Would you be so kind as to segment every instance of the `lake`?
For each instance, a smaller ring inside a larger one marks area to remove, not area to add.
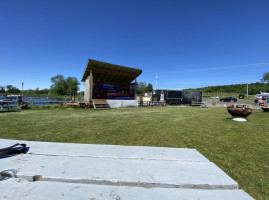
[[[66,98],[59,98],[41,97],[23,97],[23,101],[26,102],[28,102],[28,106],[35,106],[39,107],[43,105],[59,105],[64,102],[69,102],[70,100]],[[17,107],[17,102],[16,104],[17,99],[16,97],[8,98],[5,96],[0,96],[0,100],[5,101],[5,100],[10,101],[9,105],[13,107]]]

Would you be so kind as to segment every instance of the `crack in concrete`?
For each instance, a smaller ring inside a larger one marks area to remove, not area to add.
[[[210,161],[204,160],[206,161],[185,160],[167,159],[162,159],[150,158],[132,157],[123,157],[105,156],[98,156],[80,155],[72,155],[58,154],[54,154],[36,153],[27,153],[30,155],[50,156],[56,156],[73,157],[77,157],[94,158],[101,158],[101,159],[105,158],[114,159],[122,159],[139,160],[153,160],[159,161],[159,160],[163,161],[167,161],[182,162],[201,163],[211,163]]]

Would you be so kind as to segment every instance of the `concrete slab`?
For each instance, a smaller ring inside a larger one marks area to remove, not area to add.
[[[29,155],[23,154],[20,155],[1,160],[0,171],[15,169],[17,170],[17,177],[24,178],[32,180],[34,175],[43,175],[43,180],[54,181],[101,184],[133,186],[161,187],[182,188],[189,188],[214,189],[218,188],[231,189],[236,189],[239,185],[228,176],[219,168],[214,163],[208,162],[186,162],[176,161],[154,160],[119,159],[111,158],[97,158],[79,157],[57,156]]]
[[[173,199],[253,199],[243,191],[238,189],[238,184],[213,163],[209,161],[197,151],[193,149],[163,148],[104,145],[71,144],[6,140],[0,140],[0,148],[6,147],[18,142],[27,144],[30,148],[28,154],[22,154],[7,158],[0,159],[0,188],[3,188],[4,193],[0,193],[4,198],[11,199],[15,199],[22,196],[26,199],[40,199],[44,198],[53,199],[59,199],[59,197],[67,199],[73,199],[75,198],[84,199]],[[39,181],[32,182],[37,176]]]
[[[201,153],[194,149],[180,148],[166,148],[156,147],[134,146],[110,145],[82,144],[66,143],[39,142],[0,139],[0,148],[7,147],[19,142],[22,143],[26,143],[30,148],[28,153],[38,155],[60,155],[72,157],[82,157],[105,158],[115,158],[136,159],[159,160],[183,161],[200,162],[210,162]]]
[[[9,179],[4,181],[0,181],[0,188],[2,188],[0,195],[0,199],[15,200],[21,199],[28,200],[60,200],[58,199],[71,200],[75,199],[84,200],[84,199],[91,200],[147,200],[151,199],[158,200],[254,200],[242,190],[210,190],[190,189],[168,188],[151,188],[137,187],[115,186],[88,184],[67,183],[55,182],[29,182],[23,179]]]

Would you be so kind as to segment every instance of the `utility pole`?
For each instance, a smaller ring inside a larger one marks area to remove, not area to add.
[[[156,72],[156,77],[155,90],[157,90],[157,86],[158,74]]]
[[[22,81],[22,98],[23,96],[23,89],[24,83]]]
[[[247,99],[248,97],[248,82],[247,84]]]

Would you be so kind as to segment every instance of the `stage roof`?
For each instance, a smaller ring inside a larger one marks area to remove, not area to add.
[[[88,60],[82,79],[83,83],[90,74],[90,70],[92,70],[93,80],[95,82],[112,83],[125,84],[130,83],[142,73],[142,70],[138,69],[131,68],[123,66],[107,63],[95,60],[89,59]]]

